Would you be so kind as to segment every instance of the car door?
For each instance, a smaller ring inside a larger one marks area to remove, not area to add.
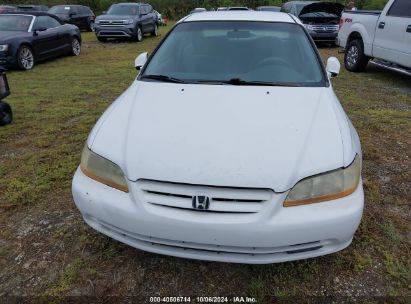
[[[147,5],[141,5],[140,10],[141,17],[141,21],[143,29],[143,33],[147,33],[151,31],[150,26],[150,22],[149,18],[148,9]]]
[[[81,28],[86,29],[88,28],[89,16],[88,12],[86,8],[87,7],[79,6],[78,8],[80,16]]]
[[[34,51],[38,59],[46,58],[53,55],[58,52],[59,46],[59,30],[58,28],[61,24],[55,19],[51,17],[47,16],[37,16],[33,24],[32,30],[34,38],[32,43]]]
[[[70,23],[71,23],[81,28],[83,27],[82,22],[82,17],[80,11],[77,6],[72,6],[70,9]]]
[[[390,7],[383,11],[376,27],[376,32],[373,47],[373,56],[379,58],[393,62],[407,67],[411,67],[411,0],[395,0]]]

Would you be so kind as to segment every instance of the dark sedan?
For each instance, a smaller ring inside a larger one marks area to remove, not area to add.
[[[54,57],[69,54],[76,56],[80,55],[81,47],[81,36],[79,28],[70,24],[65,24],[56,16],[46,13],[37,12],[28,14],[13,13],[0,15],[0,66],[7,68],[17,68],[25,70],[29,70],[33,68],[35,63]]]

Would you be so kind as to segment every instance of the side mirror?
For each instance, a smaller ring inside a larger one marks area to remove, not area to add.
[[[106,13],[106,11],[104,11],[103,10],[102,15],[105,15]]]
[[[77,13],[75,12],[70,12],[69,16],[71,17],[77,15]]]
[[[135,59],[135,67],[137,70],[141,70],[146,63],[148,59],[148,54],[149,53],[145,52],[141,54]]]
[[[33,32],[35,36],[37,36],[39,32],[45,31],[48,29],[45,27],[41,27],[34,29],[34,30]]]
[[[329,77],[332,78],[336,77],[339,75],[341,67],[339,60],[335,57],[329,57],[327,61],[326,70]]]

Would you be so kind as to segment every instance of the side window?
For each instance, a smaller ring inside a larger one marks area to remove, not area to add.
[[[387,14],[388,16],[401,17],[406,17],[411,18],[411,1],[409,0],[396,0],[392,5],[389,10]]]
[[[142,5],[140,8],[141,14],[147,14],[147,10],[146,5]]]
[[[147,5],[147,13],[152,13],[153,11],[153,9],[151,5]]]
[[[37,29],[44,28],[48,29],[57,27],[61,25],[57,20],[51,17],[47,16],[37,16],[33,26],[33,29]]]

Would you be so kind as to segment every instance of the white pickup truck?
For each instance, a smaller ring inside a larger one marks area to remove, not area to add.
[[[345,58],[344,60],[346,69],[353,72],[360,72],[364,70],[370,60],[374,64],[409,75],[411,76],[411,0],[389,0],[382,12],[370,11],[345,11],[340,20],[340,28],[337,40],[337,44],[345,50]]]

